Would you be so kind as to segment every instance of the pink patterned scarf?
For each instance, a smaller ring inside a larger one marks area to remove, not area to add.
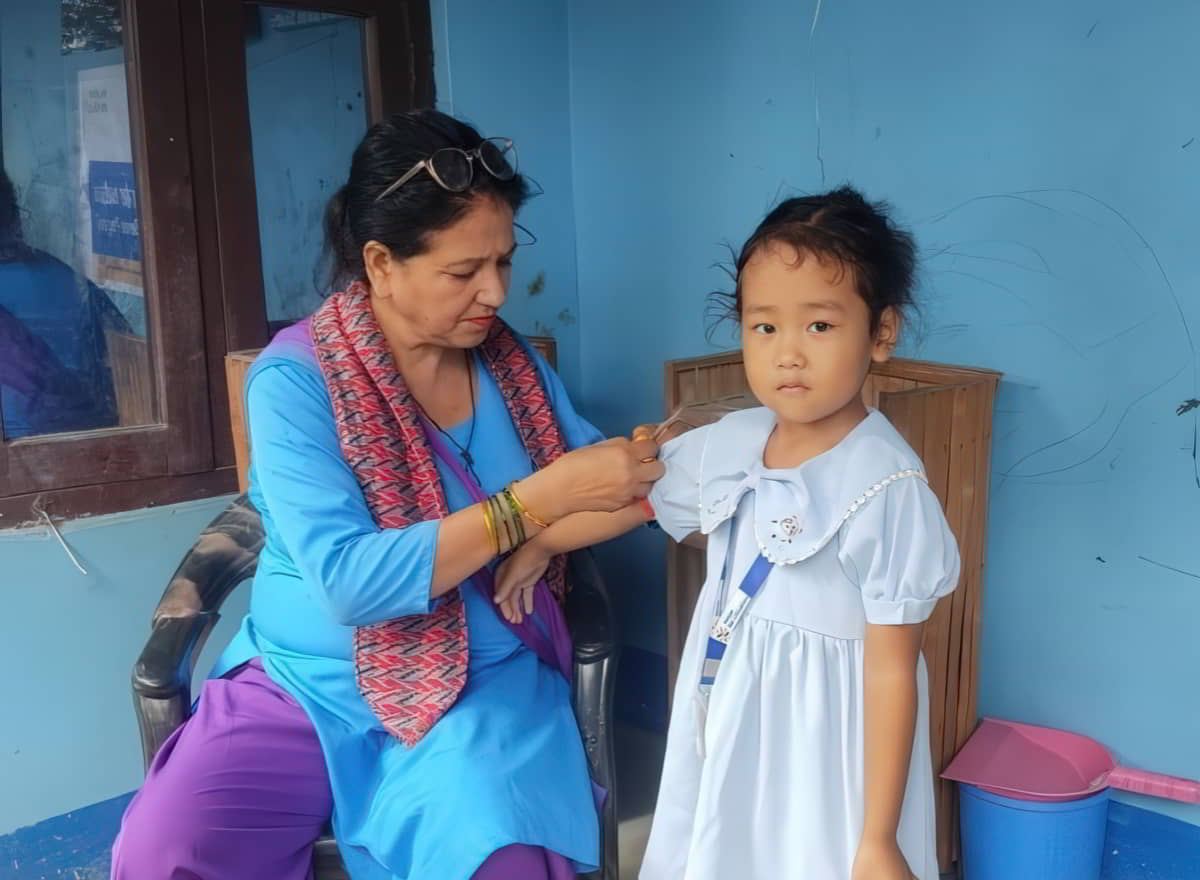
[[[420,411],[401,376],[371,307],[369,290],[358,282],[330,297],[312,317],[311,332],[318,361],[332,400],[342,453],[355,474],[379,528],[401,528],[417,522],[446,517],[448,510],[439,474],[420,417]],[[403,617],[355,629],[355,659],[358,688],[385,728],[412,748],[452,705],[465,685],[468,657],[465,605],[458,590],[451,591],[430,614]],[[537,468],[543,468],[565,452],[563,438],[532,358],[508,326],[498,319],[479,351],[496,382],[528,454]],[[565,558],[554,559],[545,578],[560,601],[565,593]]]

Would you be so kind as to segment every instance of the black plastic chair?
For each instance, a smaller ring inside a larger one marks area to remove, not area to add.
[[[152,631],[132,673],[133,698],[147,768],[164,740],[189,717],[192,704],[191,685],[196,659],[218,618],[222,602],[241,583],[253,576],[265,538],[259,514],[243,494],[207,526],[174,573],[152,617]],[[589,551],[570,554],[570,591],[566,611],[575,647],[573,703],[594,780],[610,792],[602,820],[601,870],[590,876],[596,880],[617,880],[618,872],[614,743],[612,729],[612,700],[615,681],[616,629],[611,602]],[[315,880],[343,880],[347,877],[335,840],[327,834],[316,843],[313,863]]]

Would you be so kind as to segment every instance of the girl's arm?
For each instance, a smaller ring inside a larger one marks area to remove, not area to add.
[[[899,849],[897,831],[906,790],[914,738],[918,703],[917,666],[921,647],[924,623],[902,625],[868,625],[864,649],[865,810],[863,831],[851,880],[909,880],[913,876]]]

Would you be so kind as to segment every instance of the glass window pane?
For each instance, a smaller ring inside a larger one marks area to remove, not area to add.
[[[155,422],[142,269],[139,209],[130,138],[123,28],[118,0],[0,0],[0,423],[3,439]]]
[[[321,302],[323,280],[318,275],[323,236],[322,219],[327,200],[345,182],[353,149],[366,130],[367,118],[363,55],[363,26],[360,19],[340,15],[270,6],[250,6],[246,42],[248,90],[264,286],[268,320],[273,330],[307,316]]]

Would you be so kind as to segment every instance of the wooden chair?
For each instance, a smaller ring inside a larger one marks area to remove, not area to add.
[[[140,426],[155,423],[153,379],[149,364],[149,354],[146,339],[131,334],[108,329],[104,331],[109,366],[111,370],[120,426]]]

